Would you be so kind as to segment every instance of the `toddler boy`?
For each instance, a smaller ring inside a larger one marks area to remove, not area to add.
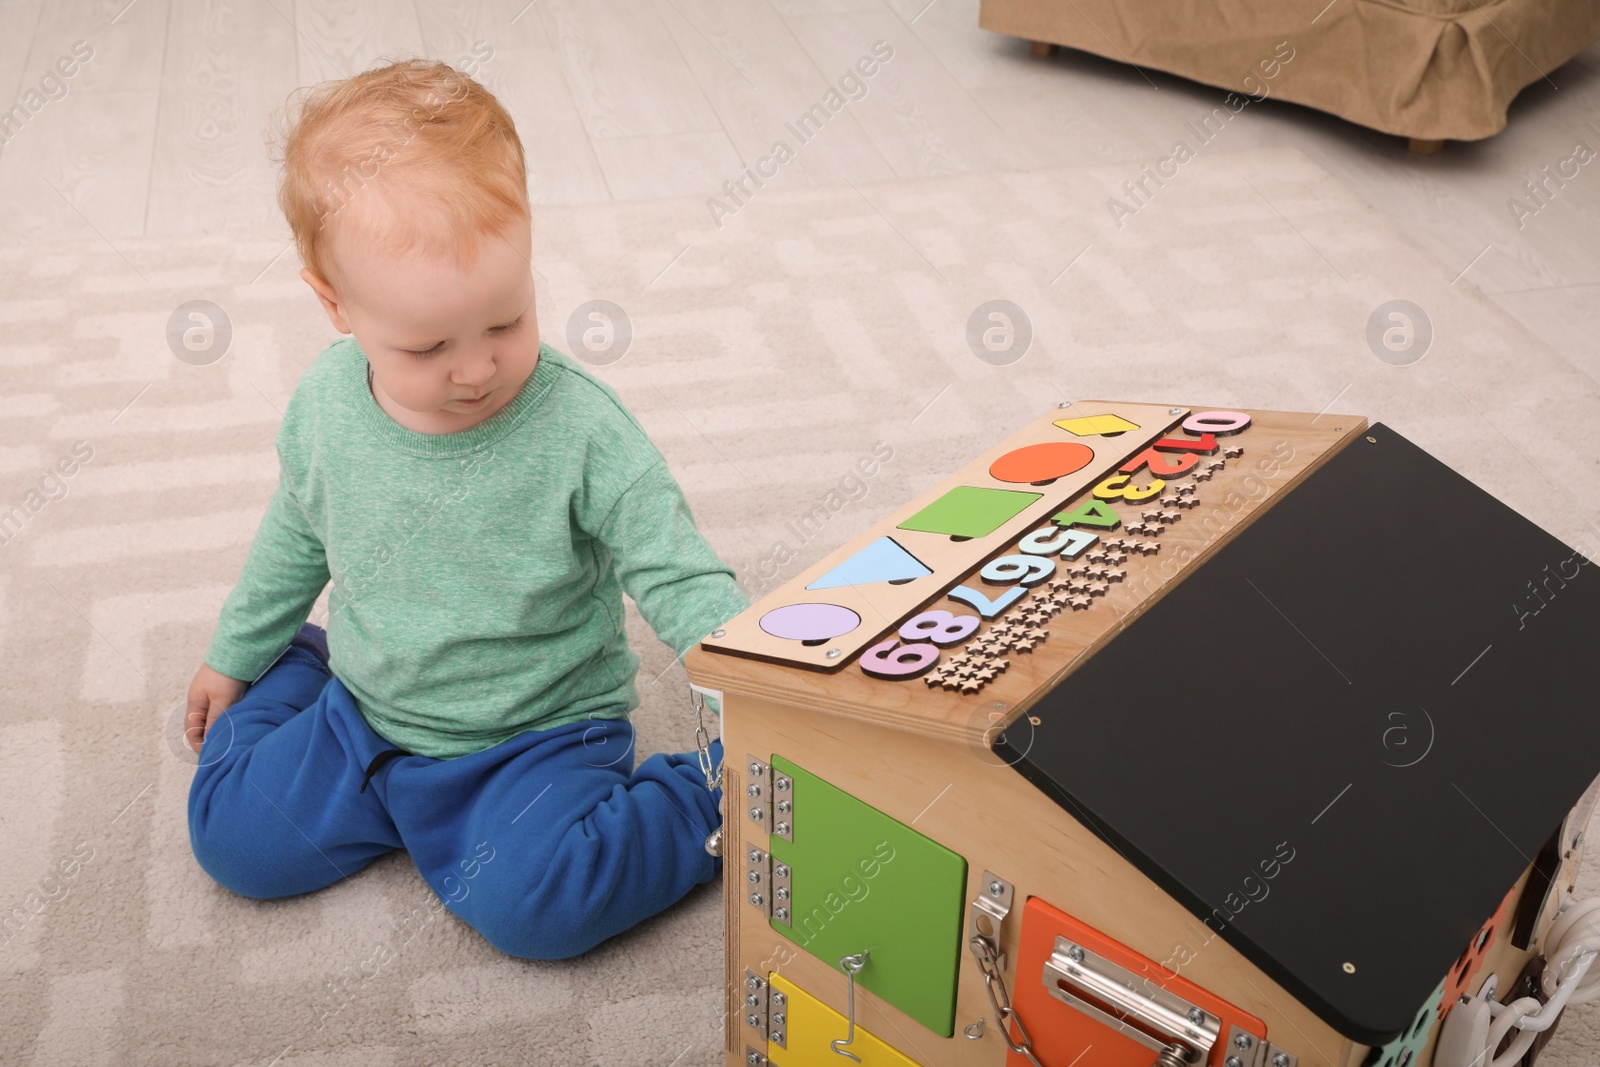
[[[481,85],[440,63],[412,59],[314,89],[285,140],[279,198],[306,267],[301,272],[344,339],[329,345],[298,383],[279,430],[280,480],[189,694],[190,741],[201,754],[187,809],[197,862],[221,885],[252,898],[280,897],[319,889],[402,847],[450,909],[507,954],[538,959],[572,957],[669,906],[721,869],[703,843],[720,821],[721,790],[709,792],[696,754],[654,754],[635,769],[631,723],[638,658],[625,642],[622,591],[678,656],[747,606],[730,570],[704,541],[662,456],[610,387],[540,340],[530,266],[531,228],[523,149],[509,116]],[[302,621],[331,578],[327,632]]]

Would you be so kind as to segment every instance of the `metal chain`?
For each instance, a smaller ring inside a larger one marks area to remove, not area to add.
[[[997,1014],[1002,1035],[1011,1051],[1023,1055],[1033,1067],[1042,1067],[1032,1049],[1032,1043],[1020,1016],[1013,1010],[999,966],[997,950],[991,939],[980,934],[974,934],[970,940],[969,945],[984,978],[988,995]],[[1014,1022],[1021,1037],[1021,1044],[1012,1041],[1008,1022]]]
[[[691,703],[695,710],[697,719],[696,736],[699,764],[709,792],[714,792],[721,787],[723,779],[723,765],[718,765],[714,774],[711,767],[712,758],[709,749],[710,737],[703,720],[704,695],[691,688],[690,695]]]
[[[704,695],[691,688],[690,693],[691,702],[696,711],[696,741],[699,765],[708,791],[714,795],[721,787],[726,760],[713,772],[711,766],[712,758],[709,750],[710,738],[703,721]],[[704,850],[713,857],[722,857],[725,822],[715,827],[707,836],[704,842]],[[726,807],[726,795],[721,806]]]

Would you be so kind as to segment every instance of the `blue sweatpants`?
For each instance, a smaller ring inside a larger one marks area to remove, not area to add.
[[[346,688],[312,652],[295,644],[207,730],[187,805],[192,848],[201,867],[222,886],[251,898],[275,898],[314,891],[350,875],[392,850],[406,848],[423,878],[449,909],[507,954],[554,960],[578,955],[668,907],[720,873],[721,861],[704,852],[703,839],[719,823],[718,794],[708,792],[695,754],[653,754],[634,770],[633,727],[627,720],[589,720],[520,735],[486,750],[450,760],[390,753],[365,779],[377,756],[396,747],[369,728]],[[715,767],[722,759],[721,742],[710,744]]]

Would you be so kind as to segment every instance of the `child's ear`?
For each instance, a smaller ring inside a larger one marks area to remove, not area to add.
[[[335,329],[344,334],[349,334],[353,332],[343,317],[341,305],[337,294],[328,282],[309,268],[303,267],[299,275],[309,284],[316,294]]]

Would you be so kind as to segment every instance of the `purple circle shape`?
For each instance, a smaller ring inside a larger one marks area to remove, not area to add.
[[[817,642],[829,640],[852,631],[860,625],[860,616],[852,610],[837,605],[816,603],[794,603],[775,608],[763,615],[759,621],[761,629],[772,636],[804,642]]]

